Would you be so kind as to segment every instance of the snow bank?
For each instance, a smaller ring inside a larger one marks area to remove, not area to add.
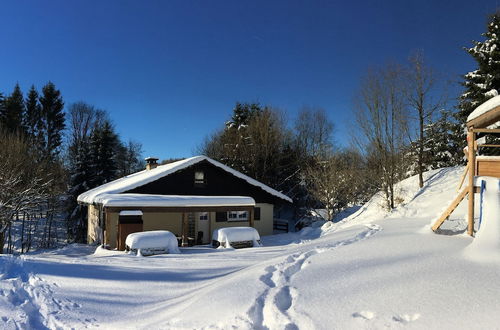
[[[479,260],[500,260],[500,179],[491,177],[481,177],[481,180],[486,183],[483,193],[482,214],[482,219],[481,226],[477,232],[473,242],[466,248],[466,255],[471,258]]]
[[[217,206],[255,206],[255,202],[253,198],[244,196],[194,196],[172,195],[160,195],[138,194],[130,194],[104,194],[96,196],[94,201],[108,207],[192,207]]]
[[[230,227],[226,228],[222,228],[214,230],[212,237],[213,240],[222,244],[219,246],[227,247],[232,247],[232,243],[248,241],[252,241],[254,247],[261,246],[260,240],[260,236],[258,232],[255,228],[249,227]]]
[[[467,121],[468,122],[490,111],[499,106],[500,106],[500,95],[498,95],[494,97],[483,103],[479,106],[468,116]]]
[[[256,186],[273,195],[287,201],[292,202],[292,200],[287,196],[258,181],[247,176],[225,165],[205,156],[198,156],[159,166],[151,170],[144,170],[110,182],[90,190],[78,196],[77,200],[80,202],[90,204],[94,203],[99,195],[106,194],[118,194],[139,187],[186,168],[205,160],[233,175],[244,180],[250,184]]]
[[[137,251],[137,255],[143,255],[154,254],[150,252],[153,252],[163,250],[167,253],[180,253],[178,246],[178,242],[176,236],[172,233],[168,231],[164,230],[158,230],[156,231],[137,232],[128,235],[126,239],[126,245],[129,249],[133,251]]]

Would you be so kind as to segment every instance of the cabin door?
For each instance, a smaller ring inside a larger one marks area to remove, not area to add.
[[[209,224],[210,222],[209,217],[209,213],[207,212],[199,212],[197,213],[198,225],[198,232],[202,232],[203,234],[201,239],[201,243],[204,244],[208,244],[210,241],[210,231]]]

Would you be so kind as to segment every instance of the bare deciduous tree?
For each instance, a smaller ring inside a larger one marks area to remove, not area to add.
[[[6,232],[10,227],[15,216],[19,213],[29,209],[48,198],[50,185],[52,180],[46,171],[46,167],[32,162],[30,146],[18,135],[8,134],[4,132],[0,132],[0,253],[3,253]]]
[[[408,141],[407,133],[408,129],[408,113],[404,101],[404,97],[401,79],[403,70],[397,65],[389,65],[383,68],[370,70],[363,80],[360,93],[360,97],[355,107],[356,127],[353,128],[353,141],[365,151],[371,151],[372,162],[377,159],[373,167],[380,181],[381,187],[385,194],[387,202],[387,207],[391,209],[395,207],[395,184],[404,177],[405,169],[405,163],[403,157],[403,150]]]
[[[406,101],[417,123],[417,142],[416,140],[417,150],[416,154],[417,162],[416,167],[419,180],[419,187],[423,188],[423,173],[425,170],[424,162],[425,154],[425,124],[431,119],[433,115],[439,108],[444,106],[446,102],[446,98],[442,88],[439,93],[435,90],[438,86],[437,75],[432,68],[425,64],[424,57],[422,52],[418,52],[409,58],[409,65],[406,71],[405,80],[405,88],[404,90]]]

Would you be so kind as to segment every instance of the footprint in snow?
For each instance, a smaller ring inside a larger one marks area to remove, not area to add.
[[[352,314],[352,317],[357,318],[365,319],[366,320],[370,320],[375,317],[375,313],[370,311],[359,311],[361,312],[356,312]]]
[[[420,314],[418,313],[414,313],[416,314],[405,314],[397,315],[393,316],[393,320],[397,322],[405,324],[411,322],[418,320],[420,318]]]

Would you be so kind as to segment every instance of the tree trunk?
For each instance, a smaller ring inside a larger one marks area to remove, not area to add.
[[[0,232],[0,254],[3,254],[4,245],[5,241],[5,232]]]
[[[423,178],[423,174],[424,168],[423,168],[424,146],[424,115],[423,108],[419,110],[419,139],[418,162],[417,166],[418,166],[419,187],[422,188],[424,184]]]

